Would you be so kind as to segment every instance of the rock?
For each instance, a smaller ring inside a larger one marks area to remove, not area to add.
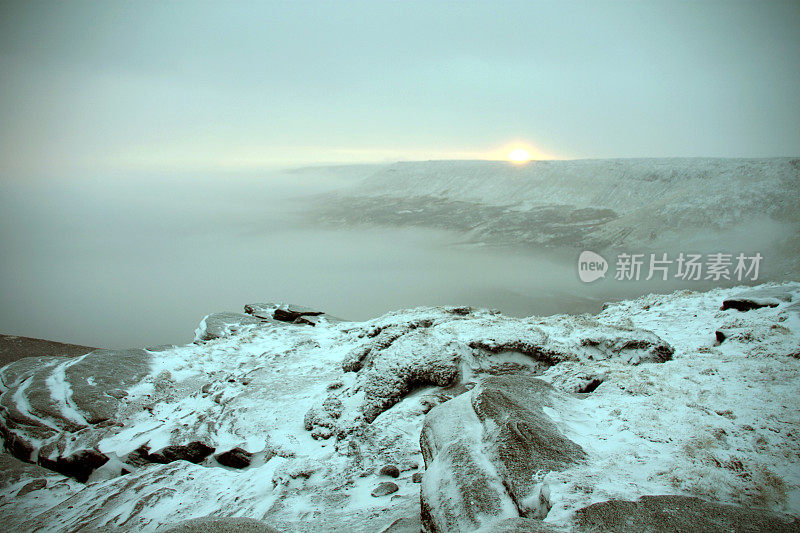
[[[670,360],[674,352],[673,348],[652,332],[634,328],[625,328],[602,323],[592,317],[583,316],[571,317],[558,315],[551,317],[539,317],[532,319],[530,327],[521,331],[516,328],[498,328],[494,331],[490,328],[480,337],[469,342],[469,346],[473,349],[491,354],[508,353],[519,353],[550,366],[566,361],[618,359],[633,365],[650,362],[659,363]]]
[[[264,320],[247,314],[224,312],[207,315],[202,321],[195,332],[195,341],[206,341],[229,336],[239,332],[249,327],[255,327],[266,324]]]
[[[779,532],[800,532],[800,520],[780,515],[766,510],[708,502],[695,497],[667,495],[645,496],[636,501],[613,500],[594,504],[577,510],[576,519],[579,531],[646,531],[654,533],[665,533],[679,531],[729,532],[734,531],[738,533]]]
[[[578,370],[570,368],[566,368],[563,372],[551,372],[551,384],[561,391],[571,393],[591,393],[606,380],[607,376],[605,374],[582,370]]]
[[[720,310],[725,310],[732,309],[743,312],[764,307],[776,307],[783,303],[791,302],[792,298],[792,294],[787,290],[780,288],[763,287],[742,292],[733,297],[723,300]]]
[[[59,455],[53,457],[39,456],[37,463],[41,466],[75,479],[81,482],[86,482],[93,471],[108,462],[109,458],[105,455],[95,450],[80,450],[67,456]]]
[[[214,448],[207,445],[199,441],[194,441],[184,445],[170,445],[154,453],[146,455],[149,462],[165,464],[179,460],[184,460],[196,464],[201,462],[214,452]]]
[[[4,438],[6,448],[19,459],[37,463],[79,479],[85,479],[90,474],[85,469],[95,463],[97,458],[69,455],[75,450],[90,450],[114,424],[113,419],[119,412],[129,388],[140,383],[149,372],[152,355],[144,349],[96,350],[77,358],[39,357],[19,360],[0,370],[0,434]],[[80,442],[71,442],[79,436]]]
[[[549,490],[541,478],[549,471],[560,471],[585,460],[586,455],[582,448],[562,435],[542,408],[555,406],[556,391],[545,382],[525,375],[492,377],[468,392],[432,409],[425,418],[421,434],[420,443],[426,467],[421,496],[423,521],[430,530],[440,532],[474,530],[500,520],[519,517],[544,518],[549,510]]]
[[[289,323],[310,325],[314,326],[322,320],[331,323],[341,322],[342,320],[322,312],[307,307],[290,304],[272,303],[256,303],[254,304],[247,304],[244,309],[247,314],[278,324],[285,324]]]
[[[127,349],[123,350],[97,350],[82,357],[74,364],[64,365],[63,372],[72,392],[72,400],[81,411],[90,425],[112,418],[120,405],[118,397],[128,388],[139,383],[148,373],[152,356],[146,350],[136,349]]]
[[[221,465],[233,468],[242,469],[250,466],[252,458],[252,454],[241,448],[237,447],[217,455],[214,457]]]
[[[399,489],[398,485],[392,482],[382,482],[371,492],[371,496],[376,497],[380,497],[388,495],[398,491]]]
[[[423,479],[423,473],[421,472],[415,472],[412,476],[412,482],[415,483],[421,483]]]
[[[166,531],[169,533],[279,533],[275,529],[258,520],[249,518],[239,517],[209,517],[211,516],[187,520],[179,523]]]
[[[30,492],[43,489],[47,487],[47,481],[44,479],[36,479],[24,485],[18,492],[16,496],[20,497]]]
[[[384,475],[395,478],[398,478],[400,474],[399,468],[395,465],[385,465],[380,469],[379,474]]]
[[[716,330],[715,333],[716,345],[720,345],[723,341],[727,339],[728,335],[724,332],[721,330]]]

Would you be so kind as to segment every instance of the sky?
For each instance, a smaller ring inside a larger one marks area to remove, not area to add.
[[[800,2],[355,2],[42,2],[2,0],[0,12],[0,179],[76,172],[240,170],[319,163],[436,159],[502,158],[513,144],[523,145],[537,158],[674,157],[759,157],[800,156]]]

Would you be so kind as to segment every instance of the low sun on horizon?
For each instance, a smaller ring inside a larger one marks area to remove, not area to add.
[[[519,164],[528,162],[533,158],[530,154],[526,149],[522,148],[514,148],[508,153],[507,158],[510,162]]]

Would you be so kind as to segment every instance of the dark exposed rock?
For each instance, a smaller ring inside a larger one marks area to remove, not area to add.
[[[777,288],[763,287],[765,288],[752,289],[738,294],[734,297],[723,300],[720,310],[725,310],[732,309],[743,312],[764,307],[776,307],[783,303],[791,302],[792,298],[792,294],[786,290],[781,288]]]
[[[715,333],[716,344],[720,344],[725,340],[727,339],[727,334],[724,332],[720,330],[716,330]]]
[[[400,472],[399,468],[395,465],[385,465],[380,469],[379,474],[395,478],[397,478],[400,476]]]
[[[582,448],[562,435],[549,417],[545,415],[542,408],[550,405],[550,396],[555,393],[551,386],[540,380],[523,376],[506,376],[489,380],[472,392],[472,406],[477,416],[489,430],[485,438],[490,458],[497,467],[512,495],[518,503],[532,492],[536,483],[531,479],[531,472],[559,471],[585,459],[586,455]]]
[[[41,466],[75,479],[81,482],[86,482],[93,471],[106,463],[109,459],[107,456],[95,450],[81,450],[67,456],[57,456],[52,458],[40,455],[37,462]]]
[[[581,393],[590,393],[595,391],[599,385],[603,383],[605,379],[605,376],[594,376],[585,383],[580,387],[578,388],[576,392]]]
[[[322,320],[329,322],[339,322],[342,320],[322,312],[306,307],[290,304],[268,303],[255,303],[246,305],[244,309],[245,313],[277,325],[284,325],[289,323],[315,326]]]
[[[317,316],[323,313],[322,312],[314,311],[299,311],[292,308],[287,308],[283,309],[279,308],[273,312],[273,318],[285,322],[294,322],[302,317],[309,316]]]
[[[47,481],[44,479],[36,479],[24,485],[18,492],[16,496],[20,497],[30,492],[43,489],[47,487]]]
[[[392,482],[387,481],[379,483],[377,487],[371,492],[371,496],[376,497],[380,497],[388,495],[398,491],[399,489],[398,485]]]
[[[241,448],[238,447],[222,453],[215,456],[215,458],[221,465],[233,468],[241,469],[250,466],[252,458],[252,454]]]
[[[421,483],[423,479],[423,473],[421,472],[415,472],[412,476],[412,482],[415,483]]]
[[[576,514],[576,519],[579,531],[638,532],[646,531],[653,533],[692,532],[696,531],[726,533],[733,531],[740,533],[781,532],[800,532],[800,521],[795,518],[786,517],[766,510],[708,502],[695,497],[668,495],[657,496],[644,496],[636,501],[615,500],[597,503],[578,510]]]
[[[214,452],[214,448],[207,445],[199,441],[194,441],[184,445],[170,445],[154,453],[146,455],[149,462],[166,464],[174,461],[183,460],[196,464],[201,462]]]
[[[149,458],[149,446],[143,445],[128,453],[123,460],[128,464],[136,467],[143,466],[152,462]]]

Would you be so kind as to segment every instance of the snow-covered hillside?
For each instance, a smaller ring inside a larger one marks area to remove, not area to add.
[[[494,245],[541,245],[557,248],[639,248],[656,250],[757,251],[769,254],[775,280],[786,279],[786,272],[796,273],[797,267],[793,258],[800,233],[800,216],[796,207],[800,196],[800,159],[721,159],[678,158],[553,161],[535,161],[521,166],[497,161],[436,161],[397,163],[379,168],[369,177],[321,199],[314,215],[328,223],[422,226],[459,231],[466,241]]]
[[[510,318],[493,311],[467,308],[423,308],[395,312],[364,323],[344,322],[307,308],[273,304],[248,304],[245,314],[222,313],[204,318],[193,344],[144,350],[100,351],[76,358],[27,358],[0,369],[0,426],[7,451],[39,465],[14,466],[8,457],[0,488],[0,509],[7,529],[61,531],[86,529],[161,530],[195,517],[248,517],[282,531],[380,531],[394,523],[392,531],[415,531],[423,522],[433,531],[499,530],[499,521],[520,520],[555,531],[581,530],[591,504],[656,495],[687,495],[738,506],[729,508],[800,514],[800,283],[648,296],[610,305],[599,315]],[[785,520],[760,511],[755,520]]]

